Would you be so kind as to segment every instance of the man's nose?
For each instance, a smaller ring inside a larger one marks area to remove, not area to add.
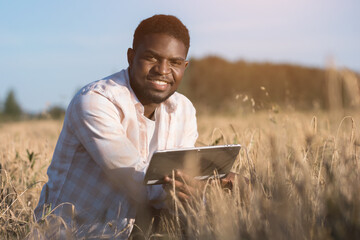
[[[163,61],[159,61],[156,67],[157,72],[162,75],[166,75],[171,73],[171,69],[168,61],[166,60],[161,60]]]

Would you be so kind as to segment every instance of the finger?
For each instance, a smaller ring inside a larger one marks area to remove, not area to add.
[[[229,172],[231,173],[228,173],[224,179],[228,180],[235,181],[235,177],[239,174],[233,172]]]
[[[175,184],[175,188],[178,190],[182,190],[182,191],[186,189],[185,184],[182,182],[178,180],[174,180],[168,177],[165,177],[164,179],[166,182],[166,184],[163,184],[163,188],[166,189],[173,189]]]
[[[197,191],[197,189],[190,186],[185,183],[175,180],[176,181],[171,180],[172,182],[172,184],[167,184],[166,189],[169,190],[174,190],[174,184],[175,186],[175,191],[184,193],[188,195],[191,194],[195,194]]]
[[[194,188],[193,188],[185,183],[180,181],[175,180],[173,184],[175,185],[175,189],[180,192],[182,192],[186,194],[191,194],[189,193],[194,192]]]
[[[233,181],[228,179],[221,179],[221,187],[223,188],[227,188],[231,190],[232,190],[233,186]]]
[[[178,180],[182,180],[182,173],[178,173],[177,175],[177,170],[176,170],[173,172],[174,173],[168,176],[165,176],[163,179],[166,185],[167,184],[171,184],[173,180],[174,179]]]
[[[176,195],[181,202],[183,202],[190,201],[191,197],[191,196],[185,193],[181,192],[177,192]]]
[[[165,184],[170,183],[171,183],[172,179],[168,176],[165,176],[164,179]]]
[[[175,172],[175,176],[177,179],[181,179],[182,181],[187,183],[187,184],[191,185],[195,182],[194,181],[193,177],[190,176],[186,174],[179,170],[176,170]]]
[[[175,189],[175,193],[171,186],[166,186],[165,190],[168,194],[167,193],[167,198],[170,199],[174,198],[176,196],[179,200],[183,201],[185,200],[189,200],[191,195],[183,190],[184,189],[178,189],[180,188]]]

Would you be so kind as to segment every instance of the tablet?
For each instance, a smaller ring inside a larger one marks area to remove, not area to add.
[[[240,145],[219,145],[217,146],[197,147],[189,148],[166,150],[156,151],[152,157],[143,182],[148,185],[162,184],[164,183],[163,178],[166,176],[171,176],[173,170],[177,169],[182,171],[188,175],[200,180],[205,180],[214,176],[214,170],[220,178],[229,173],[238,154],[241,147]]]

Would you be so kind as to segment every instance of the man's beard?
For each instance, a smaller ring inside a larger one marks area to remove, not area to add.
[[[159,104],[167,100],[174,92],[170,92],[169,94],[165,96],[161,96],[157,95],[145,90],[143,90],[143,100],[145,100],[147,102],[156,103],[154,104]]]
[[[175,91],[170,91],[167,95],[163,96],[160,92],[156,92],[155,90],[152,90],[140,85],[137,81],[133,80],[131,74],[131,68],[129,71],[130,83],[130,85],[139,101],[144,105],[145,104],[150,104],[152,103],[159,104],[167,100]]]

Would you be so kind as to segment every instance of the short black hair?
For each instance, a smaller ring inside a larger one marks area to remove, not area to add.
[[[136,29],[134,33],[133,40],[133,47],[134,51],[138,47],[142,40],[146,35],[156,33],[160,33],[167,34],[179,40],[184,43],[187,53],[190,46],[190,39],[189,32],[185,25],[176,17],[172,15],[168,15],[158,14],[144,20],[140,22]]]

